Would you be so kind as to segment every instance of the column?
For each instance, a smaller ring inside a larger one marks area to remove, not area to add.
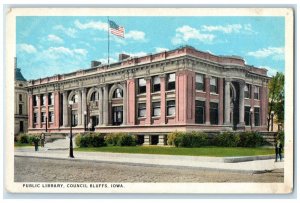
[[[63,94],[63,126],[66,127],[68,126],[68,95],[67,91],[64,91]]]
[[[254,121],[254,86],[252,83],[251,88],[251,107],[253,111],[252,110],[251,117],[251,122],[252,126],[255,126]]]
[[[76,93],[78,97],[77,111],[78,119],[78,125],[76,126],[81,127],[82,125],[82,95],[81,91],[82,92],[81,90],[77,90]]]
[[[225,79],[225,100],[224,111],[225,109],[224,114],[225,120],[224,124],[226,125],[230,125],[230,86],[231,80],[229,79]]]
[[[123,124],[121,125],[127,125],[127,82],[126,80],[123,84]]]
[[[211,76],[205,75],[205,88],[206,94],[205,109],[205,123],[206,125],[210,125],[210,80]]]
[[[266,102],[268,102],[267,99],[267,87],[265,83],[263,81],[263,84],[260,91],[260,98],[261,114],[261,125],[264,126],[266,125],[267,116],[266,115],[267,110],[266,105],[267,107]]]
[[[127,90],[128,96],[128,104],[127,109],[129,113],[128,112],[127,119],[127,124],[130,125],[135,125],[136,121],[136,94],[135,79],[130,79],[128,80],[127,81],[127,86],[128,92]]]
[[[245,81],[241,81],[239,84],[239,90],[240,88],[239,97],[239,126],[242,127],[240,126],[245,126],[244,117],[244,95]]]
[[[46,98],[45,105],[46,109],[46,113],[45,126],[47,125],[47,129],[49,128],[49,124],[48,126],[49,120],[49,109],[48,105],[49,103],[48,98],[49,100],[48,95],[48,93],[45,94]]]
[[[29,103],[28,101],[28,117],[29,121],[28,119],[28,124],[29,128],[33,128],[33,98],[32,100],[33,96],[34,95],[30,94],[28,96]]]
[[[146,118],[145,123],[146,125],[150,125],[151,123],[152,118],[151,109],[151,105],[152,107],[151,102],[151,77],[147,77],[145,78],[146,82]]]
[[[41,95],[37,95],[38,101],[37,106],[38,104],[38,120],[37,124],[38,122],[38,127],[41,128],[42,128],[42,124],[41,119],[42,115],[41,114]]]
[[[59,128],[60,122],[60,95],[59,91],[55,91],[57,92],[54,92],[54,126],[57,128]]]
[[[161,104],[161,124],[165,124],[166,122],[166,97],[165,90],[166,84],[165,80],[166,76],[167,75],[163,74],[161,75],[160,76],[160,88]]]
[[[108,125],[108,87],[106,84],[104,88],[103,86],[103,91],[104,95],[103,100],[103,125],[106,126]]]
[[[81,94],[82,92],[82,121],[84,122],[81,122],[87,126],[89,122],[90,121],[84,120],[86,119],[84,113],[86,110],[87,112],[87,103],[86,92],[86,88],[83,88]]]
[[[224,120],[223,117],[224,116],[223,113],[224,110],[223,105],[224,107],[223,102],[224,90],[223,86],[224,87],[223,83],[224,84],[223,78],[219,78],[218,81],[218,86],[219,100],[219,104],[218,115],[219,121],[218,125],[223,125]]]
[[[103,100],[102,87],[100,87],[98,88],[99,98],[98,104],[99,116],[99,124],[97,125],[101,126],[103,123]]]

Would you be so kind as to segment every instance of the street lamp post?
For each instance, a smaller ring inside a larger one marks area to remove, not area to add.
[[[253,108],[251,106],[250,111],[250,124],[251,130],[252,132],[252,126],[253,128],[252,124],[253,126],[252,120]]]
[[[274,111],[271,111],[271,130],[273,133],[273,123],[274,115]]]
[[[86,126],[87,128],[86,124],[87,126],[87,111],[84,111],[84,130],[85,132],[87,130]]]
[[[71,121],[70,128],[70,141],[69,152],[69,156],[70,158],[74,158],[73,152],[73,148],[72,133],[72,127],[73,123],[72,118],[72,109],[73,101],[71,101],[73,100],[69,101],[70,109],[70,123]]]

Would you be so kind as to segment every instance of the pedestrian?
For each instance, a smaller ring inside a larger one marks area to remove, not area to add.
[[[38,138],[40,137],[35,136],[37,137],[33,137],[33,142],[35,147],[35,151],[38,151],[38,147],[40,139]]]
[[[280,162],[282,159],[282,149],[283,147],[281,141],[280,143],[280,139],[277,139],[277,141],[275,147],[275,154],[276,152],[275,162],[277,162],[279,156],[279,158]]]

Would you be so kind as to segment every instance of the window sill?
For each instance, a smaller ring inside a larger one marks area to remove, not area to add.
[[[158,119],[162,116],[152,116],[152,119]]]
[[[219,94],[214,92],[210,92],[211,95],[219,95]]]
[[[173,90],[167,90],[164,92],[169,93],[175,93],[175,89]]]
[[[175,118],[177,116],[175,115],[167,115],[166,118]]]
[[[136,119],[141,120],[145,120],[147,118],[145,117],[139,117]]]
[[[196,92],[202,93],[206,93],[206,91],[202,90],[197,90],[196,88]]]

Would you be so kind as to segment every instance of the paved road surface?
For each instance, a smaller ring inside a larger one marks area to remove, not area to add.
[[[86,161],[64,160],[59,160],[23,157],[15,157],[15,169],[14,173],[16,182],[200,182],[198,183],[205,182],[283,182],[284,178],[283,169],[277,169],[271,172],[258,174],[211,171],[194,168],[182,167],[156,166],[152,166],[133,164],[128,164]]]

